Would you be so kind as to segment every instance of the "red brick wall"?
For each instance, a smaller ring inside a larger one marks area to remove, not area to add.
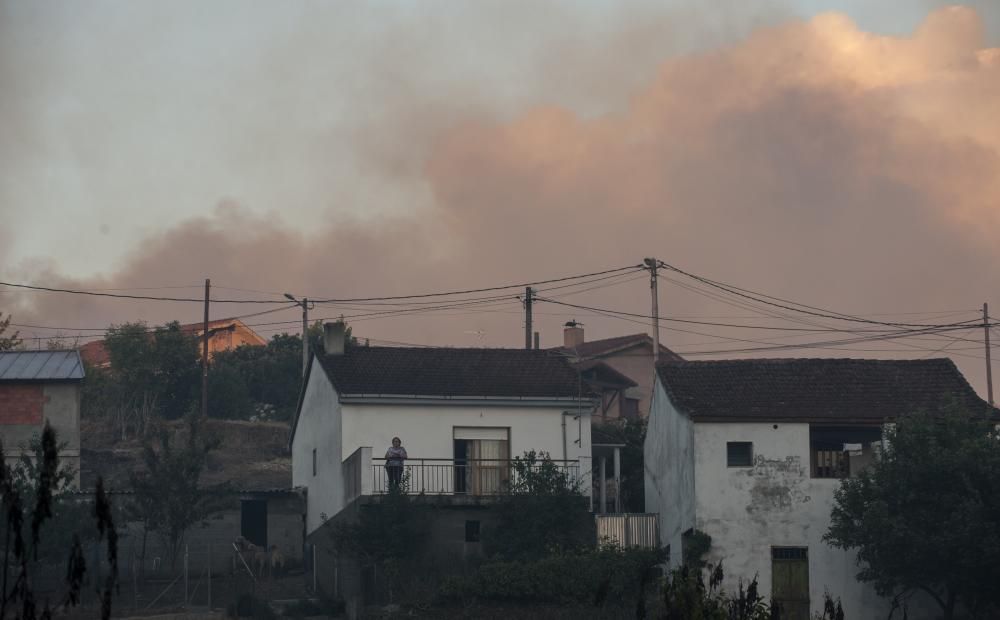
[[[45,399],[42,385],[26,384],[16,384],[14,385],[0,385],[0,425],[41,425],[43,418],[43,408]]]

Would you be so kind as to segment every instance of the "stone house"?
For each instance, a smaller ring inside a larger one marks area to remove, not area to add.
[[[920,410],[933,412],[953,401],[975,412],[989,409],[950,360],[776,359],[663,363],[659,364],[644,450],[646,512],[658,512],[663,543],[670,546],[672,567],[680,563],[687,533],[700,529],[713,539],[708,561],[724,560],[727,590],[735,591],[738,579],[758,578],[761,592],[781,602],[789,620],[805,619],[822,610],[824,590],[840,597],[848,618],[887,617],[890,602],[878,596],[871,587],[856,580],[855,554],[828,546],[821,538],[828,528],[834,495],[842,477],[855,475],[883,450],[883,427],[904,414]]]

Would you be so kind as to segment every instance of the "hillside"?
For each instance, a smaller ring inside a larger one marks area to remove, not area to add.
[[[264,490],[291,487],[291,458],[288,449],[289,425],[278,422],[251,422],[236,420],[210,420],[205,430],[221,438],[221,444],[210,456],[201,482],[206,485],[228,482],[240,490]],[[108,489],[116,491],[129,490],[129,473],[143,469],[141,442],[137,439],[122,440],[106,430],[106,426],[97,421],[85,421],[81,424],[81,484],[84,489],[93,488],[98,477],[102,476]],[[182,421],[167,423],[174,441],[183,441],[187,429]]]

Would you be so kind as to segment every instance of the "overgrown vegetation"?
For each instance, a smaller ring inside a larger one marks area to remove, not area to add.
[[[643,419],[619,419],[609,421],[595,427],[594,431],[599,431],[625,445],[620,452],[621,473],[620,478],[620,488],[622,511],[627,512],[641,513],[645,511],[645,495],[643,463],[644,456],[643,449],[647,425],[647,421]]]
[[[200,340],[195,333],[182,330],[177,322],[151,328],[141,321],[110,327],[104,337],[110,363],[107,368],[88,368],[83,386],[82,413],[85,417],[105,419],[121,439],[144,436],[151,421],[180,419],[192,411],[200,410],[201,371]],[[300,335],[275,335],[265,346],[243,345],[232,350],[215,352],[210,360],[208,413],[211,418],[287,421],[294,412],[301,382],[302,355]],[[318,324],[310,327],[310,339],[318,343],[322,330]]]
[[[510,483],[493,510],[499,519],[496,526],[483,534],[483,542],[487,555],[509,561],[535,560],[550,555],[570,552],[588,545],[592,546],[595,539],[594,526],[587,502],[570,473],[554,462],[543,452],[528,451],[521,457],[516,457],[511,461]]]
[[[338,553],[355,559],[362,569],[375,577],[376,587],[383,590],[390,603],[398,598],[401,589],[405,590],[409,580],[414,574],[413,568],[416,559],[420,557],[426,543],[430,515],[425,507],[418,506],[406,492],[407,482],[405,478],[400,485],[389,487],[387,494],[381,497],[379,502],[361,507],[362,513],[357,521],[336,524],[332,529],[333,544]]]
[[[83,535],[93,536],[93,532],[85,526],[86,520],[77,521],[73,526],[65,522],[54,528],[59,499],[58,494],[64,485],[67,470],[60,468],[58,443],[55,431],[46,423],[36,449],[36,462],[15,472],[7,464],[2,445],[0,445],[0,485],[4,522],[4,560],[0,593],[0,618],[6,618],[10,612],[15,618],[30,620],[51,618],[54,611],[78,605],[87,570],[81,539]],[[98,479],[92,513],[96,523],[96,539],[106,542],[106,558],[110,571],[102,584],[97,584],[101,605],[101,619],[111,618],[112,594],[116,591],[118,578],[117,547],[118,536],[112,513],[112,506],[105,493],[102,481]],[[35,589],[38,579],[52,569],[51,559],[42,552],[47,549],[54,555],[54,544],[65,545],[62,550],[66,565],[65,594],[54,601],[38,601]],[[67,542],[59,536],[72,531],[72,539]],[[47,542],[54,534],[56,543]]]
[[[915,592],[924,592],[940,606],[944,619],[954,618],[959,607],[966,610],[975,618],[995,618],[1000,612],[1000,527],[1000,439],[994,421],[983,414],[950,407],[943,415],[914,414],[898,420],[894,429],[888,431],[888,450],[871,466],[855,477],[843,480],[835,498],[830,527],[824,539],[834,546],[858,551],[859,580],[873,584],[878,593],[902,601]]]
[[[8,333],[12,317],[8,314],[5,319],[2,312],[0,314],[0,351],[2,351],[14,349],[21,345],[21,341],[19,337],[19,332]]]
[[[198,418],[191,414],[187,420],[187,431],[181,446],[176,446],[167,428],[161,428],[145,438],[143,444],[144,471],[132,473],[131,482],[135,497],[129,507],[130,516],[143,524],[143,535],[140,558],[145,558],[147,539],[150,533],[159,536],[168,550],[171,568],[174,567],[186,533],[192,526],[205,520],[212,514],[226,507],[228,489],[224,486],[204,487],[199,482],[209,454],[219,445],[219,438],[203,437]]]

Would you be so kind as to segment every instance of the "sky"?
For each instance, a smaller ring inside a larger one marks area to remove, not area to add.
[[[0,280],[49,286],[197,296],[206,277],[228,298],[369,297],[476,288],[540,280],[631,265],[651,255],[694,273],[815,306],[899,321],[969,320],[984,301],[995,302],[1000,263],[995,239],[1000,204],[1000,5],[986,0],[954,6],[932,1],[820,0],[613,3],[555,1],[346,3],[324,2],[0,2]],[[0,309],[22,323],[63,329],[21,328],[24,335],[76,334],[126,320],[198,320],[201,307],[190,303],[130,302],[0,289]],[[358,319],[355,332],[377,339],[422,344],[516,346],[523,340],[519,302],[512,298],[488,309]],[[589,339],[641,331],[648,326],[553,304],[539,305],[536,321],[544,346],[559,344],[561,324],[572,317],[586,322]],[[972,343],[929,338],[875,350],[844,349],[840,355],[952,356],[980,390],[983,372]],[[648,287],[641,273],[572,296],[574,303],[648,314]],[[661,313],[677,317],[733,316],[748,313],[666,280],[661,287]],[[709,330],[705,336],[665,329],[664,341],[683,353],[735,349],[740,339],[776,342],[777,333]],[[215,316],[250,313],[260,309],[218,303]],[[313,310],[331,316],[369,311],[340,306]],[[294,308],[265,315],[276,322],[296,319]],[[836,354],[828,348],[779,354]],[[264,336],[288,327],[262,324]]]

